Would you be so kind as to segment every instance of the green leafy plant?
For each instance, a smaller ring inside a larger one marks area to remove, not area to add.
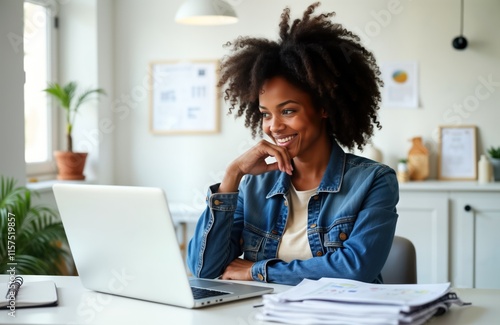
[[[5,273],[13,266],[17,274],[57,275],[62,274],[61,264],[69,258],[70,254],[67,248],[67,241],[62,222],[58,221],[56,212],[45,206],[32,204],[32,194],[30,190],[24,187],[16,187],[15,179],[0,177],[0,234],[0,273]]]
[[[66,129],[67,147],[67,151],[72,152],[73,148],[72,133],[78,111],[82,104],[90,99],[92,94],[96,94],[97,96],[100,94],[105,95],[105,91],[100,88],[87,90],[77,96],[77,90],[78,86],[76,82],[72,81],[63,86],[57,83],[49,83],[47,88],[43,90],[49,94],[54,98],[58,100],[60,106],[65,112]]]
[[[500,159],[500,147],[490,147],[487,151],[491,158]]]

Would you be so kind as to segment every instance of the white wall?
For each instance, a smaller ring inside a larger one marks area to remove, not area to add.
[[[253,0],[231,0],[241,21],[230,26],[199,27],[176,25],[173,16],[183,0],[145,0],[115,0],[115,102],[113,106],[116,128],[114,133],[115,149],[115,183],[163,187],[170,199],[198,208],[202,206],[207,185],[220,180],[227,163],[252,143],[249,130],[243,128],[243,121],[226,116],[227,105],[223,104],[221,110],[221,133],[213,135],[154,135],[149,132],[148,65],[151,61],[187,59],[217,59],[228,53],[222,45],[240,35],[250,35],[276,38],[277,26],[282,9],[291,2],[294,17],[302,14],[311,1]],[[496,0],[465,1],[465,35],[469,41],[469,46],[464,52],[452,49],[451,40],[459,34],[460,1],[450,0],[435,1],[429,0],[412,1],[366,0],[323,1],[320,10],[337,11],[337,21],[349,28],[362,33],[362,40],[379,61],[417,61],[419,65],[420,107],[416,109],[381,109],[380,114],[383,129],[377,132],[373,140],[383,153],[385,163],[395,167],[398,158],[406,156],[411,144],[408,139],[421,135],[432,153],[431,177],[436,178],[436,158],[437,146],[433,137],[438,125],[465,124],[478,125],[478,152],[491,145],[500,145],[500,131],[496,125],[500,119],[500,40],[497,33],[500,28],[500,2]],[[494,81],[487,99],[476,101],[476,90],[481,84],[480,78],[490,78]],[[454,110],[457,104],[470,109]]]
[[[102,184],[112,184],[114,181],[114,152],[115,140],[113,135],[114,129],[114,122],[113,113],[111,109],[114,98],[114,81],[113,77],[114,67],[114,38],[113,20],[114,16],[113,9],[113,0],[96,0],[97,14],[96,20],[97,24],[96,34],[97,40],[97,68],[97,85],[106,90],[107,96],[101,96],[98,106],[98,120],[97,125],[99,144],[99,149],[98,182]]]
[[[23,87],[24,83],[23,62],[23,55],[24,51],[22,42],[23,30],[22,18],[23,12],[23,6],[21,1],[16,1],[0,0],[0,116],[0,175],[7,177],[12,177],[18,181],[17,185],[24,185],[25,181],[24,152],[24,110]]]
[[[151,61],[187,59],[218,59],[228,52],[222,45],[240,35],[276,37],[278,20],[283,8],[289,1],[231,0],[240,18],[240,22],[230,26],[199,27],[176,25],[172,19],[183,0],[99,0],[61,1],[61,82],[76,79],[83,85],[105,88],[109,95],[85,110],[83,120],[77,123],[76,144],[93,150],[88,170],[96,182],[164,187],[171,200],[198,208],[202,207],[207,185],[220,179],[228,162],[253,143],[248,130],[243,127],[243,121],[226,115],[227,105],[221,104],[221,132],[213,135],[154,135],[149,132],[149,90],[148,65]],[[336,10],[338,21],[361,34],[363,42],[373,51],[379,62],[394,60],[413,60],[419,62],[420,109],[382,109],[379,114],[384,128],[376,133],[373,143],[383,151],[385,163],[394,166],[399,157],[405,156],[410,146],[409,138],[421,135],[433,154],[432,177],[436,176],[436,145],[433,136],[437,126],[460,123],[478,125],[478,150],[481,154],[487,146],[500,144],[500,132],[495,124],[500,118],[500,40],[496,34],[500,27],[500,2],[495,0],[465,1],[465,34],[471,45],[464,51],[453,50],[450,42],[459,32],[459,2],[454,0],[391,1],[387,0],[337,0],[323,2],[321,10]],[[24,176],[24,139],[22,109],[22,55],[14,52],[5,35],[10,32],[22,33],[22,7],[19,1],[0,0],[1,49],[0,69],[1,95],[0,127],[2,138],[10,141],[0,141],[2,155],[0,171],[20,179]],[[475,90],[482,85],[481,78],[494,80],[488,98],[479,100]],[[292,15],[300,15],[310,1],[292,1]],[[455,109],[460,105],[466,108]]]

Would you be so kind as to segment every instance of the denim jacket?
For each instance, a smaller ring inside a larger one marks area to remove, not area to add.
[[[277,258],[278,247],[286,226],[289,201],[290,176],[278,170],[255,176],[247,175],[243,178],[236,193],[217,193],[219,184],[213,185],[208,190],[207,207],[197,223],[194,235],[188,246],[188,265],[194,276],[206,278],[219,277],[229,263],[243,254],[244,259],[255,262],[251,269],[252,278],[257,281],[295,285],[305,278],[316,279],[323,277],[347,278],[367,282],[382,283],[380,272],[386,260],[391,247],[397,220],[396,204],[399,198],[398,184],[394,170],[384,165],[365,158],[346,153],[334,142],[328,166],[317,190],[308,203],[307,235],[313,258],[305,260],[294,260],[287,263]]]

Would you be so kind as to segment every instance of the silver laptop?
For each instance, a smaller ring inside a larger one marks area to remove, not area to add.
[[[188,277],[164,191],[159,188],[120,186],[65,184],[56,184],[52,187],[77,270],[84,287],[96,291],[188,308],[197,308],[270,293],[274,289],[256,285],[231,283],[214,279],[199,279]],[[203,297],[195,297],[201,290]]]

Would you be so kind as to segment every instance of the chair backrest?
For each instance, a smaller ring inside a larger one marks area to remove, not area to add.
[[[381,272],[384,283],[389,284],[417,284],[417,279],[416,252],[413,244],[409,239],[395,235],[393,242],[388,258]]]

